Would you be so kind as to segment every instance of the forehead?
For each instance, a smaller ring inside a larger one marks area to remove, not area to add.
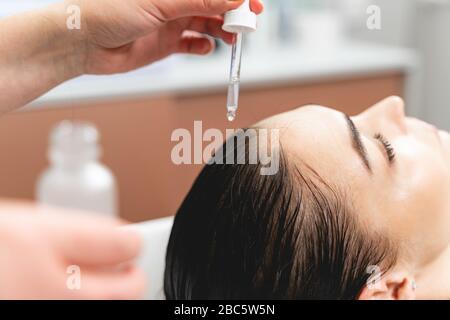
[[[280,129],[280,137],[284,152],[291,162],[301,161],[307,164],[320,174],[322,178],[334,184],[349,186],[363,182],[363,178],[367,178],[367,172],[352,146],[351,136],[344,115],[341,113],[329,108],[318,106],[305,106],[286,113],[281,114],[265,120],[258,125],[260,126]]]

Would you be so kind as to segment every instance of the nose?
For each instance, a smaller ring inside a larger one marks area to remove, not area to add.
[[[379,127],[397,129],[401,133],[406,133],[406,125],[405,104],[403,99],[399,97],[393,96],[383,100],[364,112],[361,116],[365,121],[379,128]]]

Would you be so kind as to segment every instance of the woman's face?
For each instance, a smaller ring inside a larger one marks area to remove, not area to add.
[[[307,106],[268,119],[257,125],[272,128],[281,128],[281,142],[291,161],[301,159],[316,170],[324,180],[343,189],[353,202],[353,206],[361,221],[370,229],[388,235],[392,240],[404,245],[409,250],[400,250],[400,257],[411,263],[423,265],[436,257],[450,242],[450,148],[450,135],[422,121],[405,116],[404,103],[400,98],[390,97],[355,117],[348,118],[340,112],[320,106]]]

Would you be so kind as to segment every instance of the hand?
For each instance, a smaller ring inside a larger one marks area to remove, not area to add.
[[[130,231],[117,229],[117,223],[108,220],[79,215],[74,212],[63,213],[59,210],[19,204],[1,204],[0,212],[0,299],[126,299],[141,298],[145,283],[143,274],[129,263],[138,254],[140,241],[139,237]],[[68,267],[74,265],[79,267],[81,288],[77,290],[67,285],[68,280],[73,274],[68,273]]]
[[[223,19],[222,14],[230,10],[238,8],[244,0],[93,0],[79,0],[82,17],[82,31],[87,39],[84,73],[93,74],[107,74],[128,71],[151,63],[166,57],[174,53],[184,53],[204,55],[214,50],[214,43],[206,34],[223,40],[227,43],[232,43],[233,35],[222,30]],[[263,6],[259,0],[251,0],[251,6],[253,11],[258,14],[262,12]]]

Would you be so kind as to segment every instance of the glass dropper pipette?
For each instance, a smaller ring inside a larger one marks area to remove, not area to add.
[[[237,33],[232,48],[232,54],[230,72],[230,76],[228,89],[227,102],[227,118],[229,122],[234,121],[239,104],[240,77],[241,64],[242,56],[242,47],[243,37],[242,33]]]
[[[254,32],[257,28],[257,18],[255,13],[251,11],[250,4],[250,0],[244,0],[240,7],[234,10],[228,11],[225,15],[222,29],[227,32],[235,34],[235,38],[232,49],[232,54],[230,72],[230,77],[228,86],[227,107],[227,120],[232,121],[236,118],[236,114],[239,104],[239,97],[240,77],[242,53],[243,34]]]

